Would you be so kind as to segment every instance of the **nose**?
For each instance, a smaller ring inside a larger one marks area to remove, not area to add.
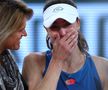
[[[27,34],[26,30],[23,30],[22,32],[22,36],[27,36]]]
[[[66,29],[65,28],[61,28],[59,31],[60,36],[64,36],[66,33]]]

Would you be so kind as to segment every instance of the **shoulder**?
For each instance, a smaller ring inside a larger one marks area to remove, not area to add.
[[[108,59],[104,58],[105,57],[96,56],[92,56],[92,58],[94,61],[97,67],[102,67],[100,68],[104,67],[102,68],[108,67]]]
[[[108,59],[104,58],[105,57],[96,56],[92,56],[93,59],[96,66],[96,68],[100,77],[100,78],[103,83],[107,80],[108,82],[107,78],[108,80]]]
[[[25,55],[24,61],[24,64],[31,66],[30,65],[34,66],[38,66],[39,67],[40,66],[41,68],[44,64],[45,62],[45,52],[33,52],[29,53],[26,57]]]
[[[42,53],[38,52],[32,52],[30,53],[26,56],[25,56],[23,64],[22,73],[23,76],[26,81],[28,82],[28,80],[30,80],[34,79],[33,76],[34,78],[34,74],[36,77],[36,73],[37,73],[41,76],[44,70],[45,66],[45,52],[40,52]]]
[[[25,55],[24,61],[30,62],[34,61],[33,62],[37,61],[35,62],[42,60],[45,56],[45,52],[33,52],[29,53],[26,57]]]
[[[23,59],[28,60],[40,59],[45,56],[45,52],[33,52],[29,53],[26,57],[25,55],[25,58]]]

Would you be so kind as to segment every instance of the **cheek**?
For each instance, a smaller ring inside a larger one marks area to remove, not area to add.
[[[9,43],[11,45],[17,44],[15,43],[18,41],[17,38],[13,38],[11,39],[10,39],[6,42]]]
[[[55,31],[49,33],[50,38],[55,39],[56,39],[56,38],[59,34],[59,32]]]
[[[7,39],[7,43],[10,43],[10,45],[14,45],[18,43],[20,39],[19,38],[17,35],[15,35]]]
[[[51,42],[54,42],[56,38],[59,34],[59,33],[60,32],[56,31],[47,30],[47,34],[49,35]]]

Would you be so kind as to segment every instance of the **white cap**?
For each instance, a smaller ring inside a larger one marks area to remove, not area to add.
[[[70,23],[74,23],[75,22],[77,17],[79,17],[79,15],[76,8],[68,4],[62,4],[64,3],[60,4],[55,4],[49,7],[44,11],[43,16],[43,25],[47,28],[49,28],[54,22],[55,21],[59,18],[61,18],[69,22]]]

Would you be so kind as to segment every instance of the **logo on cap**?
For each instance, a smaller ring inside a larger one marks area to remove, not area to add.
[[[55,13],[62,11],[63,11],[64,8],[59,6],[60,7],[56,7],[55,9],[53,9],[54,14]]]

